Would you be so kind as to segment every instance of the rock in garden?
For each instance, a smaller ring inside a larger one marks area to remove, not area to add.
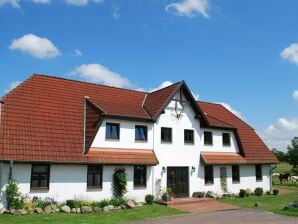
[[[294,208],[298,208],[298,201],[296,201],[292,203],[288,203],[285,207],[284,209]]]
[[[40,214],[44,211],[40,208],[38,207],[36,208],[35,209],[35,213]]]
[[[19,210],[14,210],[14,211],[13,215],[20,216],[22,215],[22,212]]]
[[[87,206],[82,206],[81,209],[81,213],[92,213],[93,211],[93,209],[91,207]]]
[[[206,193],[206,197],[212,198],[216,198],[217,197],[215,193],[213,191],[209,191]]]
[[[80,208],[76,208],[76,213],[81,213],[81,209]]]
[[[8,214],[9,212],[6,208],[2,208],[0,212],[0,214]]]
[[[45,207],[44,210],[46,214],[50,214],[52,211],[52,209],[50,205],[49,205]]]
[[[15,210],[16,209],[10,209],[9,213],[12,214],[14,214]]]
[[[61,209],[57,208],[56,207],[55,212],[60,212],[60,210]]]
[[[129,208],[134,208],[135,206],[135,202],[131,200],[129,200],[128,202],[127,200],[126,207]]]
[[[124,204],[120,206],[122,210],[123,209],[126,209],[127,208],[125,204]]]
[[[107,205],[109,206],[105,206],[103,209],[104,212],[108,212],[113,210],[114,208],[114,206],[112,205]]]
[[[70,213],[70,207],[66,205],[65,205],[61,207],[61,211],[65,213]]]
[[[72,208],[71,211],[71,213],[76,213],[76,208]]]
[[[99,207],[95,207],[93,208],[94,212],[101,212],[102,210],[103,209]]]

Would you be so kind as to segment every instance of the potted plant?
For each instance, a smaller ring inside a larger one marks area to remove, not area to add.
[[[169,201],[172,201],[174,199],[174,195],[172,189],[173,188],[167,188],[167,192],[169,199]]]
[[[164,192],[162,195],[162,200],[166,202],[169,200],[169,196],[167,192]]]

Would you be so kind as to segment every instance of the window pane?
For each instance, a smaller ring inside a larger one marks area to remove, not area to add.
[[[171,142],[172,140],[172,129],[170,128],[163,128],[162,126],[161,131],[161,140],[165,142]]]
[[[256,174],[256,179],[257,181],[261,181],[262,179],[262,169],[261,165],[257,165],[255,166]]]
[[[147,140],[147,127],[145,126],[137,126],[139,125],[135,126],[135,140]]]
[[[228,133],[223,133],[222,135],[223,145],[228,146],[230,145],[230,134]]]
[[[119,124],[115,123],[106,123],[106,138],[114,138],[119,139],[119,133],[120,129],[119,128]]]
[[[31,176],[31,188],[48,188],[49,186],[49,172],[50,166],[48,165],[34,165],[33,163],[32,167]]]
[[[233,166],[232,167],[232,181],[235,182],[239,182],[240,181],[239,166],[235,166],[237,165]]]
[[[212,145],[213,143],[213,141],[212,132],[205,131],[204,134],[204,144],[207,145]]]
[[[185,143],[193,143],[194,141],[194,131],[192,130],[184,130],[184,139]]]
[[[213,184],[213,166],[207,165],[206,165],[204,169],[205,173],[205,184]]]
[[[134,186],[146,186],[146,166],[135,166],[134,169]]]
[[[87,181],[87,186],[90,187],[101,187],[102,185],[102,166],[100,165],[90,165],[88,166]]]

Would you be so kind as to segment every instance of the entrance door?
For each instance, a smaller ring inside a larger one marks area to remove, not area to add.
[[[167,187],[172,189],[175,198],[176,197],[189,197],[189,182],[188,167],[168,167],[167,170]]]

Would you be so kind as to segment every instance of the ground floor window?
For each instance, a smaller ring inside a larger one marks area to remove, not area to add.
[[[102,188],[102,166],[100,165],[88,165],[87,178],[87,187],[90,188]]]
[[[233,165],[232,168],[232,182],[235,183],[239,183],[240,181],[240,177],[239,166],[237,165]]]
[[[49,189],[49,185],[50,169],[50,165],[40,164],[32,164],[31,175],[31,183],[30,188],[33,189]]]
[[[260,165],[256,165],[255,167],[256,181],[262,181],[262,166]]]
[[[214,183],[213,172],[213,166],[211,165],[206,165],[204,168],[205,175],[204,173],[205,179],[205,184],[212,184]]]
[[[146,175],[147,177],[146,172],[147,174],[146,170],[146,166],[141,166],[137,165],[135,166],[134,167],[134,187],[146,187],[146,178],[147,180]]]

